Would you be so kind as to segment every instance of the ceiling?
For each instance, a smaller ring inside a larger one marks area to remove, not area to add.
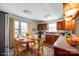
[[[56,20],[63,17],[63,4],[61,3],[0,3],[0,10],[3,11],[16,15],[27,18],[33,20],[39,21],[43,21]],[[24,10],[29,11],[31,12],[24,13]]]

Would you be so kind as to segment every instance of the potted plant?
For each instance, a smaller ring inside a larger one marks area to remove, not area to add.
[[[24,35],[28,38],[29,38],[30,34],[28,32]]]

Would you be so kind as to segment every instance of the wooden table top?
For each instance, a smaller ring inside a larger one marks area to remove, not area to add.
[[[36,41],[36,39],[24,38],[16,38],[16,40],[22,43],[25,43],[32,42]]]

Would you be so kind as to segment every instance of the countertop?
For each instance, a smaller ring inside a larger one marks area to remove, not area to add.
[[[54,35],[59,36],[59,33],[55,32],[46,32],[45,35]]]
[[[79,49],[74,47],[69,44],[68,43],[66,40],[65,36],[61,35],[60,35],[56,42],[55,42],[53,46],[59,48],[70,52],[73,53],[79,54]]]

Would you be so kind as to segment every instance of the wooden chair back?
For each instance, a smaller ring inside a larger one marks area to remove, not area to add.
[[[43,49],[44,39],[40,38],[38,40],[38,55],[40,55],[40,50],[41,50],[43,54]]]
[[[25,47],[27,46],[23,46],[20,40],[19,41],[15,39],[14,42],[15,40],[14,44],[15,42],[14,46],[15,46],[14,48],[14,52],[15,56],[16,54],[20,54],[21,55],[20,53],[27,48]]]
[[[40,38],[39,40],[38,38],[38,46],[41,47],[43,46],[44,40]]]
[[[15,56],[18,52],[19,54],[19,43],[15,38],[14,41],[14,54]]]

